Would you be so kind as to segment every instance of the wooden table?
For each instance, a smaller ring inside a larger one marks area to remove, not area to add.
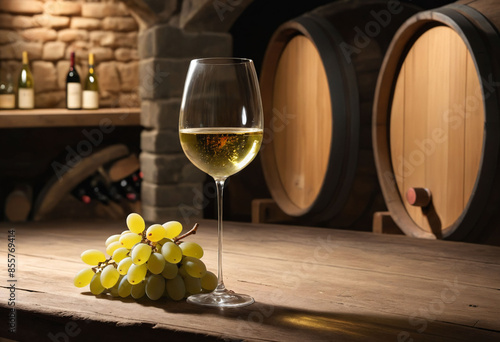
[[[500,248],[496,247],[444,241],[419,240],[407,237],[328,229],[228,222],[225,227],[225,282],[230,289],[253,295],[257,303],[244,308],[220,310],[195,306],[182,302],[139,300],[113,298],[109,295],[93,296],[87,290],[73,287],[73,275],[85,266],[78,257],[83,250],[91,248],[103,249],[105,238],[124,229],[124,222],[41,222],[21,224],[2,224],[0,234],[2,274],[0,291],[0,336],[19,341],[208,341],[212,340],[253,341],[500,341]],[[7,231],[14,227],[16,236],[16,284],[17,334],[7,332],[9,284],[6,278],[7,247]],[[204,260],[210,270],[216,269],[216,222],[201,220],[198,234],[189,237],[206,248]]]

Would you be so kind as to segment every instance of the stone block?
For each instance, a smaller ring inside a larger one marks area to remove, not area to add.
[[[76,17],[72,17],[70,27],[74,29],[80,29],[93,30],[100,29],[101,27],[101,20],[93,18]]]
[[[21,35],[24,39],[32,41],[41,41],[39,42],[53,41],[57,39],[57,33],[55,30],[43,27],[38,27],[40,28],[33,28],[25,30],[21,32]]]
[[[65,59],[70,60],[71,52],[75,52],[75,62],[79,64],[87,63],[88,59],[88,52],[91,46],[91,44],[90,43],[86,41],[82,41],[78,40],[79,41],[74,41],[68,44],[65,54]]]
[[[182,96],[185,79],[191,58],[181,59],[167,59],[151,58],[139,61],[139,78],[140,76],[139,93],[142,100],[147,99],[163,99],[173,97],[180,97]]]
[[[39,93],[58,89],[56,70],[55,66],[52,62],[44,61],[34,61],[31,67],[33,75],[35,87],[35,93]]]
[[[43,27],[60,29],[63,28],[68,28],[70,24],[70,18],[65,16],[54,16],[46,14],[42,14],[40,15],[36,15],[32,18],[37,24],[37,26],[41,26]]]
[[[179,139],[179,135],[178,130],[143,130],[141,133],[141,147],[142,151],[146,152],[159,153],[157,154],[166,153],[171,153],[182,152],[182,150]]]
[[[195,223],[194,219],[195,220],[203,218],[203,210],[197,209],[192,206],[184,205],[180,205],[173,207],[165,207],[151,206],[142,204],[142,215],[145,220],[149,223],[162,223],[173,220],[181,220],[185,225],[190,226],[188,228]]]
[[[36,108],[64,108],[66,105],[66,91],[54,91],[42,93],[35,93],[35,104]]]
[[[136,31],[138,30],[138,26],[135,20],[131,17],[107,17],[102,20],[102,27],[104,30],[117,31]]]
[[[141,125],[147,128],[166,129],[177,129],[178,127],[181,98],[171,98],[166,100],[143,100],[141,104]]]
[[[43,4],[41,1],[27,0],[19,1],[21,0],[0,0],[0,9],[5,12],[24,14],[35,14],[43,12]]]
[[[62,60],[58,62],[57,62],[56,66],[57,74],[57,85],[60,90],[65,90],[66,86],[66,77],[70,67],[70,61],[68,60]],[[76,69],[79,74],[82,80],[84,76],[85,78],[86,72],[85,74],[83,73],[84,69],[79,65],[77,63],[76,68]]]
[[[85,30],[77,29],[64,29],[58,32],[58,40],[66,42],[69,42],[77,40],[88,40],[89,36],[89,33]]]
[[[110,17],[117,16],[126,16],[130,13],[123,3],[83,3],[81,12],[83,17],[100,18]]]
[[[203,201],[202,183],[182,183],[174,185],[159,185],[143,181],[141,189],[141,197],[142,203],[149,206],[166,207],[173,207],[183,205],[192,206],[198,202],[200,197]]]
[[[99,42],[101,46],[112,47],[122,47],[137,48],[137,32],[124,33],[114,32],[109,31],[103,34]]]
[[[141,169],[144,176],[144,181],[156,184],[196,183],[197,182],[202,182],[206,179],[207,175],[195,167],[187,158],[184,153],[170,154],[158,154],[143,152],[140,156]]]
[[[20,40],[9,44],[0,45],[0,59],[21,59],[23,50],[28,52],[28,56],[30,60],[34,60],[41,59],[42,55],[43,45],[41,42],[28,42]]]
[[[117,63],[117,67],[119,72],[121,84],[121,91],[137,91],[139,83],[139,62],[137,61],[127,63]]]
[[[10,29],[15,28],[30,28],[40,26],[34,19],[34,17],[30,16],[13,15],[4,13],[0,13],[0,28],[6,28]]]
[[[109,33],[105,31],[91,31],[89,34],[89,40],[94,44],[99,44],[101,39],[107,34]]]
[[[184,58],[210,57],[213,56],[232,56],[232,36],[228,33],[200,32],[187,32],[167,24],[155,26],[141,33],[138,39],[138,48],[141,59],[153,57]]]
[[[140,107],[140,103],[141,103],[139,96],[137,92],[131,92],[127,93],[121,92],[120,93],[118,97],[118,106],[122,108],[136,108]]]
[[[93,47],[88,51],[94,54],[95,61],[99,61],[99,62],[112,60],[114,57],[114,53],[112,49],[104,47]],[[86,60],[88,60],[88,56],[86,56]]]
[[[137,49],[123,48],[119,48],[115,50],[114,54],[117,61],[126,62],[133,60],[138,60],[139,58]]]
[[[65,57],[66,44],[64,42],[56,41],[52,42],[48,42],[44,45],[43,49],[42,58],[45,60],[59,60]]]
[[[96,69],[97,76],[99,81],[99,87],[101,91],[108,92],[119,92],[121,88],[120,80],[116,62],[103,62],[98,65]]]
[[[80,15],[82,9],[82,5],[80,2],[72,1],[47,1],[44,5],[44,9],[45,13],[55,15],[62,15],[73,16]]]
[[[5,44],[14,42],[19,40],[20,39],[21,39],[19,35],[16,31],[6,30],[0,29],[0,44]]]

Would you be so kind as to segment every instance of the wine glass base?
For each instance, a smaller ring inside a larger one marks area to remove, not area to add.
[[[210,293],[192,295],[187,298],[187,302],[198,305],[216,307],[241,307],[249,305],[255,302],[252,297],[244,294],[238,294],[228,290],[218,291],[217,290]]]

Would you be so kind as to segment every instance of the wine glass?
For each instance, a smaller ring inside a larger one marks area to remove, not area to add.
[[[237,58],[204,58],[191,60],[186,79],[180,112],[179,125],[180,142],[187,157],[195,166],[214,178],[217,188],[218,224],[218,286],[212,293],[193,295],[187,298],[188,302],[201,305],[221,307],[238,307],[252,304],[255,300],[248,295],[238,294],[226,289],[223,281],[222,262],[223,227],[223,191],[225,180],[245,167],[255,158],[261,145],[263,133],[263,113],[259,87],[253,61],[249,59]]]

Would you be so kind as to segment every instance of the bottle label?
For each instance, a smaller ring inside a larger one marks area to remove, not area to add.
[[[15,108],[15,95],[13,94],[4,94],[0,95],[0,108],[5,109],[10,109]]]
[[[19,88],[18,91],[18,108],[23,109],[30,109],[34,108],[34,89],[32,88]]]
[[[97,109],[99,106],[99,95],[97,91],[85,90],[83,92],[83,108],[88,109]]]
[[[72,82],[68,82],[67,85],[67,108],[72,109],[80,109],[82,106],[82,88],[80,83]]]

